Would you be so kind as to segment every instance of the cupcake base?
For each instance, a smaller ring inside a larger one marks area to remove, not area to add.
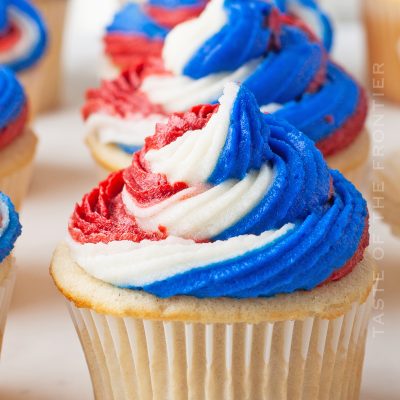
[[[126,168],[131,165],[132,161],[132,156],[123,151],[114,144],[108,144],[100,143],[94,133],[88,135],[86,139],[86,143],[90,150],[92,156],[96,163],[100,167],[99,171],[101,171],[100,176],[105,178],[110,173],[121,169]]]
[[[400,103],[400,3],[396,0],[383,0],[378,2],[375,0],[362,0],[363,14],[366,31],[368,54],[368,72],[370,76],[369,82],[375,83],[374,92],[381,91],[387,99]],[[384,87],[381,86],[384,79]]]
[[[368,132],[365,128],[364,130],[351,145],[336,154],[327,157],[326,159],[328,166],[332,169],[338,170],[361,191],[365,190],[368,178],[369,171],[370,147],[370,137]]]
[[[45,20],[49,30],[49,47],[43,59],[35,66],[24,72],[18,75],[24,86],[31,105],[30,110],[33,117],[39,113],[47,111],[58,106],[60,101],[61,83],[62,83],[61,74],[61,54],[63,38],[64,24],[68,0],[34,0],[33,2],[40,10]]]
[[[236,300],[232,299],[197,299],[189,297],[179,297],[163,300],[142,292],[116,288],[91,277],[72,261],[67,245],[62,244],[56,250],[50,271],[58,287],[69,301],[69,307],[84,350],[91,375],[96,399],[210,399],[261,400],[330,399],[351,400],[358,399],[368,320],[373,297],[374,263],[368,255],[351,273],[339,281],[333,282],[308,292],[300,292],[263,299]]]
[[[14,264],[13,258],[9,255],[0,265],[0,349],[1,351],[6,322],[8,310],[10,305],[13,290],[16,278],[16,268]]]
[[[33,168],[34,157],[36,152],[37,139],[34,133],[28,127],[24,132],[9,145],[0,150],[0,190],[10,197],[17,210],[21,208],[22,202],[26,195],[31,179]]]

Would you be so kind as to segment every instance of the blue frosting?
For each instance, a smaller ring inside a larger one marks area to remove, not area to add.
[[[267,162],[275,172],[274,181],[257,206],[234,225],[212,240],[224,240],[244,234],[260,234],[266,230],[277,229],[288,223],[294,224],[294,228],[278,239],[264,246],[236,257],[212,264],[199,266],[187,272],[138,288],[162,298],[178,295],[187,295],[203,298],[224,297],[245,298],[264,297],[301,290],[310,290],[322,283],[345,264],[356,253],[364,231],[367,214],[366,202],[352,184],[337,171],[329,170],[313,142],[288,123],[271,115],[261,115],[254,96],[242,86],[233,108],[226,142],[209,182],[216,184],[232,178],[240,179],[251,170],[257,170]],[[334,192],[331,197],[331,178]]]
[[[140,5],[133,3],[128,3],[116,14],[113,21],[107,28],[107,33],[113,33],[130,34],[135,33],[154,39],[164,39],[169,30],[163,27],[153,20]]]
[[[128,154],[132,154],[138,151],[143,147],[141,146],[130,145],[122,144],[117,144],[118,147],[126,153]]]
[[[147,4],[158,7],[171,8],[171,9],[183,7],[197,7],[203,5],[205,2],[205,0],[149,0]]]
[[[17,12],[23,14],[33,22],[36,25],[39,36],[37,41],[33,47],[25,54],[20,58],[18,58],[6,65],[17,72],[28,68],[32,66],[41,58],[45,51],[47,46],[47,29],[43,20],[40,14],[30,2],[26,0],[8,0],[8,10],[13,9]],[[9,23],[9,20],[10,15],[8,11],[7,15]],[[0,28],[1,26],[1,20],[0,22]]]
[[[328,51],[331,49],[333,42],[333,28],[330,20],[326,13],[323,11],[315,0],[273,0],[279,9],[283,12],[287,13],[289,9],[291,2],[297,5],[305,8],[313,12],[319,21],[322,33],[321,39],[325,47]]]
[[[5,204],[8,210],[10,220],[7,228],[0,236],[0,262],[2,262],[11,252],[14,247],[15,242],[17,238],[21,233],[21,226],[19,220],[18,214],[15,209],[11,201],[7,196],[0,192],[0,203]]]
[[[0,2],[0,34],[6,31],[8,22],[7,11],[8,4],[8,0],[4,0]]]
[[[21,85],[14,75],[13,71],[6,67],[0,67],[0,130],[7,126],[11,122],[18,118],[26,103],[26,99],[24,91]]]

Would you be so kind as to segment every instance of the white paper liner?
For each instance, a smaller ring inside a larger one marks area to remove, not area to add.
[[[3,277],[0,283],[0,351],[1,351],[6,322],[8,312],[11,301],[13,290],[15,283],[17,273],[15,264],[13,265],[10,270],[5,277]],[[0,263],[0,268],[2,267]]]
[[[209,324],[156,321],[117,317],[99,314],[89,309],[78,308],[72,303],[67,303],[81,341],[91,375],[96,400],[149,399],[211,399],[219,400],[232,399],[267,400],[326,399],[353,400],[358,399],[368,320],[373,298],[373,290],[369,297],[365,304],[354,304],[348,313],[333,320],[310,318],[303,321],[269,322],[258,324]]]
[[[28,191],[31,180],[33,169],[34,161],[32,160],[24,166],[16,170],[12,173],[4,176],[0,176],[0,191],[3,192],[9,196],[17,210],[20,210],[23,201]]]

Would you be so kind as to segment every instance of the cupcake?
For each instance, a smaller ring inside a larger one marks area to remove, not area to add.
[[[11,70],[4,67],[0,67],[0,191],[4,192],[10,197],[17,209],[19,209],[27,191],[30,182],[36,149],[37,139],[34,133],[27,125],[28,111],[28,106],[24,91],[22,87]]]
[[[166,124],[158,124],[155,135],[146,139],[144,148],[133,155],[131,166],[112,174],[81,201],[70,219],[68,239],[56,248],[50,271],[57,286],[66,298],[88,362],[96,398],[113,399],[304,399],[357,399],[359,392],[368,317],[372,301],[374,264],[365,250],[368,243],[368,215],[365,201],[355,187],[338,172],[329,169],[313,142],[284,120],[260,112],[254,96],[246,87],[230,83],[217,104],[197,106],[185,113],[172,116]]]
[[[134,67],[150,58],[160,58],[164,40],[168,32],[178,24],[199,15],[206,5],[207,0],[150,0],[148,1],[139,3],[127,3],[117,12],[111,24],[107,27],[104,39],[104,43],[106,58],[106,67],[103,75],[110,77],[117,75],[119,71],[130,67]]]
[[[60,102],[62,85],[62,48],[67,8],[69,0],[32,0],[32,3],[39,9],[45,20],[49,31],[49,40],[47,52],[44,58],[42,68],[46,71],[44,75],[45,80],[42,81],[42,86],[46,89],[41,92],[40,107],[40,111],[46,111],[58,106]]]
[[[0,194],[0,350],[1,350],[7,315],[12,295],[16,274],[16,268],[14,264],[14,260],[11,254],[15,242],[21,231],[21,226],[19,222],[18,215],[15,210],[13,205],[8,197],[1,193]]]
[[[368,72],[370,76],[369,80],[373,86],[374,92],[382,92],[386,98],[393,101],[400,102],[400,2],[397,0],[383,0],[379,1],[369,0],[363,0],[362,3],[364,24],[365,22],[368,56]]]
[[[375,207],[374,208],[381,213],[384,218],[385,222],[389,224],[394,235],[400,237],[400,152],[399,150],[390,154],[385,160],[384,168],[380,169],[374,169],[372,184],[372,203]]]
[[[360,184],[369,158],[369,137],[365,127],[367,104],[365,92],[349,74],[331,60],[322,44],[301,21],[287,14],[280,13],[277,8],[262,0],[251,0],[244,2],[237,0],[212,0],[200,16],[177,26],[167,35],[161,60],[154,60],[125,71],[116,79],[103,82],[100,88],[89,90],[83,112],[87,128],[87,142],[95,160],[109,172],[127,167],[130,163],[130,156],[143,142],[143,138],[153,131],[156,122],[164,122],[170,113],[186,111],[197,104],[215,102],[221,94],[224,84],[231,80],[243,82],[254,93],[263,111],[287,120],[313,140],[322,152],[331,168],[340,170],[356,184]]]
[[[47,29],[41,15],[29,1],[23,0],[3,0],[0,9],[0,64],[8,67],[18,74],[18,77],[22,83],[31,102],[31,114],[34,115],[41,110],[41,105],[42,99],[51,88],[47,83],[49,77],[44,67],[44,56],[47,45]]]

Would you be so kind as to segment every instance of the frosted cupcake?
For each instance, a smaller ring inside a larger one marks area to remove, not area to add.
[[[13,205],[8,197],[1,193],[0,194],[0,351],[2,345],[4,332],[6,323],[6,319],[12,295],[16,274],[16,270],[11,252],[14,246],[15,241],[21,232],[21,227],[18,216]]]
[[[0,191],[5,192],[12,200],[15,206],[19,209],[26,194],[31,178],[34,158],[36,150],[37,138],[27,123],[28,115],[28,106],[24,91],[17,79],[12,71],[4,67],[0,67]]]
[[[393,234],[400,237],[400,150],[391,154],[385,159],[384,169],[374,169],[372,188],[372,203],[380,206],[375,209],[383,215],[384,219],[390,226]]]
[[[52,88],[46,86],[47,77],[43,59],[47,45],[47,30],[41,15],[31,3],[25,0],[5,0],[1,2],[0,11],[0,64],[5,65],[17,73],[27,93],[31,103],[31,114],[34,115],[41,110],[42,97],[46,96],[46,92]]]
[[[371,304],[374,266],[365,249],[368,243],[368,216],[366,204],[359,192],[337,171],[329,170],[312,141],[286,122],[260,112],[254,96],[243,86],[228,84],[219,104],[198,106],[157,126],[155,135],[146,139],[144,148],[133,156],[131,167],[112,174],[82,200],[70,220],[68,240],[57,247],[50,270],[57,286],[67,299],[89,365],[96,399],[188,399],[358,399],[368,317]]]
[[[218,99],[226,82],[232,80],[243,82],[253,91],[264,112],[269,112],[290,122],[315,142],[332,168],[341,170],[348,178],[358,184],[362,180],[369,155],[369,137],[365,127],[367,104],[365,92],[352,77],[330,59],[323,45],[302,22],[286,14],[282,14],[268,2],[257,0],[244,2],[237,0],[212,0],[200,16],[177,26],[167,36],[163,51],[162,63],[152,62],[124,72],[116,80],[104,81],[99,89],[89,90],[83,112],[88,131],[87,142],[96,161],[108,171],[116,170],[129,166],[131,154],[143,145],[143,139],[153,131],[156,121],[164,122],[170,113],[185,111],[196,104],[214,102]]]
[[[400,2],[397,0],[382,0],[378,1],[370,0],[362,0],[363,16],[366,30],[368,57],[368,72],[370,76],[370,83],[375,82],[373,89],[376,92],[380,91],[384,94],[386,98],[393,101],[400,102]],[[380,87],[383,81],[385,87]]]

